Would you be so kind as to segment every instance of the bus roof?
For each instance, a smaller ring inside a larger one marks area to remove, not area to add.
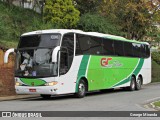
[[[22,34],[22,36],[30,35],[39,34],[54,33],[58,33],[63,34],[71,32],[76,33],[87,35],[100,37],[105,38],[109,38],[110,39],[123,41],[130,42],[139,43],[148,44],[148,45],[150,44],[146,42],[142,42],[134,40],[130,40],[123,37],[109,34],[105,34],[96,32],[85,32],[81,30],[69,29],[51,29],[47,30],[39,30],[26,33]]]

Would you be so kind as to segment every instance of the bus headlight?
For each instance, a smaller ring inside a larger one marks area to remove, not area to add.
[[[18,82],[15,82],[15,86],[22,86],[22,83]]]
[[[53,86],[57,84],[59,82],[56,81],[51,82],[45,83],[45,86]]]

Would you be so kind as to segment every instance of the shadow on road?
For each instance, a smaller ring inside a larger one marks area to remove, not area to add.
[[[30,98],[20,99],[20,101],[54,101],[52,100],[57,101],[63,100],[74,99],[79,99],[81,98],[77,98],[73,95],[75,94],[68,94],[66,95],[58,95],[54,96],[54,94],[51,98],[45,99],[39,96],[39,97]],[[96,91],[88,92],[85,97],[91,97],[105,95],[115,94],[124,92],[128,92],[128,94],[131,92],[139,92],[137,91],[129,91],[122,88],[118,88],[120,89],[111,90],[113,89],[104,90]],[[142,90],[144,89],[146,88],[142,88]]]

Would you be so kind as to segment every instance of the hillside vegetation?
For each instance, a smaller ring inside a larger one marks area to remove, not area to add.
[[[37,13],[31,10],[27,9],[25,9],[11,5],[9,7],[8,4],[6,4],[0,1],[0,47],[16,47],[19,39],[19,37],[22,33],[35,30],[41,29],[50,28],[50,26],[44,25],[41,19],[41,16]]]
[[[160,56],[160,53],[154,53],[156,52],[152,53],[152,82],[160,82],[160,73],[159,75],[160,71],[160,62],[158,56]],[[156,56],[157,56],[157,57],[156,58]]]

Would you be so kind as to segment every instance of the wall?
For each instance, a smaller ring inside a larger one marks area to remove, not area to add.
[[[9,62],[8,64],[4,64],[4,60],[2,59],[4,59],[4,55],[5,51],[0,48],[0,96],[13,95],[15,94],[15,90],[14,83],[15,85],[14,80],[14,55],[10,55],[9,58]]]

